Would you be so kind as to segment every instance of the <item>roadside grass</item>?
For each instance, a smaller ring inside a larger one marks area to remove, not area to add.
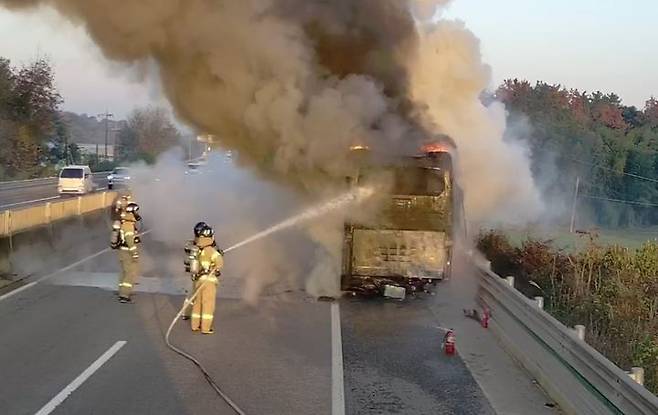
[[[637,249],[647,242],[651,241],[658,242],[658,227],[654,227],[630,229],[603,229],[599,228],[585,229],[577,229],[575,233],[570,233],[568,227],[550,227],[531,226],[520,228],[507,227],[496,230],[504,232],[513,246],[520,247],[526,240],[535,240],[549,242],[553,247],[570,252],[575,252],[587,248],[593,242],[600,246],[619,246],[631,249]]]

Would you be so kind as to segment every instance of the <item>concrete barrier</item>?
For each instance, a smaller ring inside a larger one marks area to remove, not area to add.
[[[10,238],[16,234],[30,230],[30,229],[73,217],[83,215],[99,210],[108,208],[117,196],[117,192],[107,191],[90,194],[71,199],[63,199],[59,201],[18,209],[14,209],[1,212],[0,217],[0,237],[6,237]]]
[[[33,274],[46,273],[50,270],[58,269],[107,247],[109,243],[109,237],[110,219],[107,211],[103,209],[80,216],[73,216],[41,226],[33,227],[28,230],[15,234],[11,237],[0,237],[0,278],[6,281],[16,281]]]
[[[619,414],[634,415],[658,415],[658,398],[635,381],[624,371],[615,365],[577,336],[575,331],[565,326],[540,308],[534,300],[525,297],[504,279],[492,272],[487,264],[479,264],[479,301],[491,311],[490,328],[513,357],[522,364],[566,414],[591,415]]]

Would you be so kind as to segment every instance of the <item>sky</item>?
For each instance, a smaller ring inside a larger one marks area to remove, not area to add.
[[[462,20],[480,38],[484,61],[493,68],[493,88],[506,78],[526,79],[532,82],[539,80],[589,91],[616,92],[627,105],[644,106],[644,102],[653,95],[658,97],[658,54],[655,49],[658,39],[658,0],[485,0],[455,0],[444,17]],[[0,55],[19,65],[40,56],[48,56],[55,67],[57,85],[64,98],[63,109],[95,115],[108,110],[117,117],[124,117],[135,107],[151,104],[162,105],[166,103],[156,85],[146,84],[137,79],[136,72],[106,61],[82,28],[74,26],[49,9],[42,9],[37,12],[10,12],[0,8]]]

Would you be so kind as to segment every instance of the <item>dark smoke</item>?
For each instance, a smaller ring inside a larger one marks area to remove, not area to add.
[[[179,118],[201,131],[217,135],[220,146],[237,151],[242,162],[288,178],[313,175],[342,176],[342,160],[350,144],[365,143],[380,151],[407,152],[426,136],[412,120],[405,61],[418,38],[409,0],[243,0],[239,1],[177,0],[46,0],[36,1],[0,0],[0,4],[12,7],[50,5],[74,21],[82,24],[109,59],[132,64],[156,63],[164,90]]]
[[[531,220],[542,207],[530,173],[527,153],[523,148],[503,139],[507,121],[504,107],[496,103],[486,106],[478,98],[490,82],[490,69],[482,63],[478,39],[459,22],[432,19],[448,0],[2,0],[0,4],[14,9],[48,5],[84,27],[109,59],[139,68],[157,68],[162,87],[178,117],[199,131],[217,136],[217,146],[232,150],[238,161],[269,180],[304,186],[315,199],[337,194],[336,185],[349,169],[347,150],[353,144],[367,144],[378,154],[407,154],[415,152],[420,143],[446,133],[457,145],[457,175],[464,189],[467,214],[471,219]],[[296,274],[312,275],[306,289],[319,295],[336,289],[341,257],[340,242],[344,211],[307,229],[307,248],[317,248],[315,256],[298,252],[288,242],[278,241],[276,250],[264,245],[248,253],[241,274],[253,275],[251,292],[258,293],[265,280],[274,281]],[[172,246],[180,245],[181,231],[204,215],[216,222],[232,221],[237,235],[257,230],[252,217],[274,219],[275,213],[295,211],[277,197],[246,204],[242,198],[252,193],[265,194],[258,185],[226,187],[225,174],[211,174],[199,202],[192,201],[174,206],[179,232],[158,237]],[[155,220],[170,221],[169,200],[189,200],[186,187],[168,193],[155,191],[150,182],[137,192],[139,197],[151,202]],[[162,159],[152,174],[158,175],[182,169]],[[309,270],[295,270],[294,259],[309,266]],[[281,198],[290,187],[273,187]],[[215,204],[205,199],[217,196]]]

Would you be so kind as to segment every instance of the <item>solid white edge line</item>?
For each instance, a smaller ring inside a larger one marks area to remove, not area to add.
[[[7,293],[0,296],[0,301],[1,301],[14,295],[35,285],[37,284],[36,280],[35,282],[31,282],[27,284],[13,290]]]
[[[10,297],[22,291],[34,286],[38,283],[42,282],[54,276],[71,269],[86,262],[110,251],[110,248],[106,248],[104,249],[84,258],[69,265],[44,276],[36,280],[0,296],[0,301]],[[140,233],[140,235],[146,235],[152,231],[149,229],[145,231]]]
[[[0,209],[3,209],[16,206],[33,203],[56,199],[60,198],[59,194],[58,196],[55,196],[38,199],[27,201],[18,202],[10,204],[8,204],[0,206]]]
[[[47,415],[54,411],[65,399],[79,387],[99,369],[128,342],[125,341],[118,341],[112,346],[77,377],[38,411],[35,415]]]
[[[343,356],[341,324],[339,305],[336,301],[331,304],[331,321],[332,343],[332,415],[345,415],[344,381]]]

